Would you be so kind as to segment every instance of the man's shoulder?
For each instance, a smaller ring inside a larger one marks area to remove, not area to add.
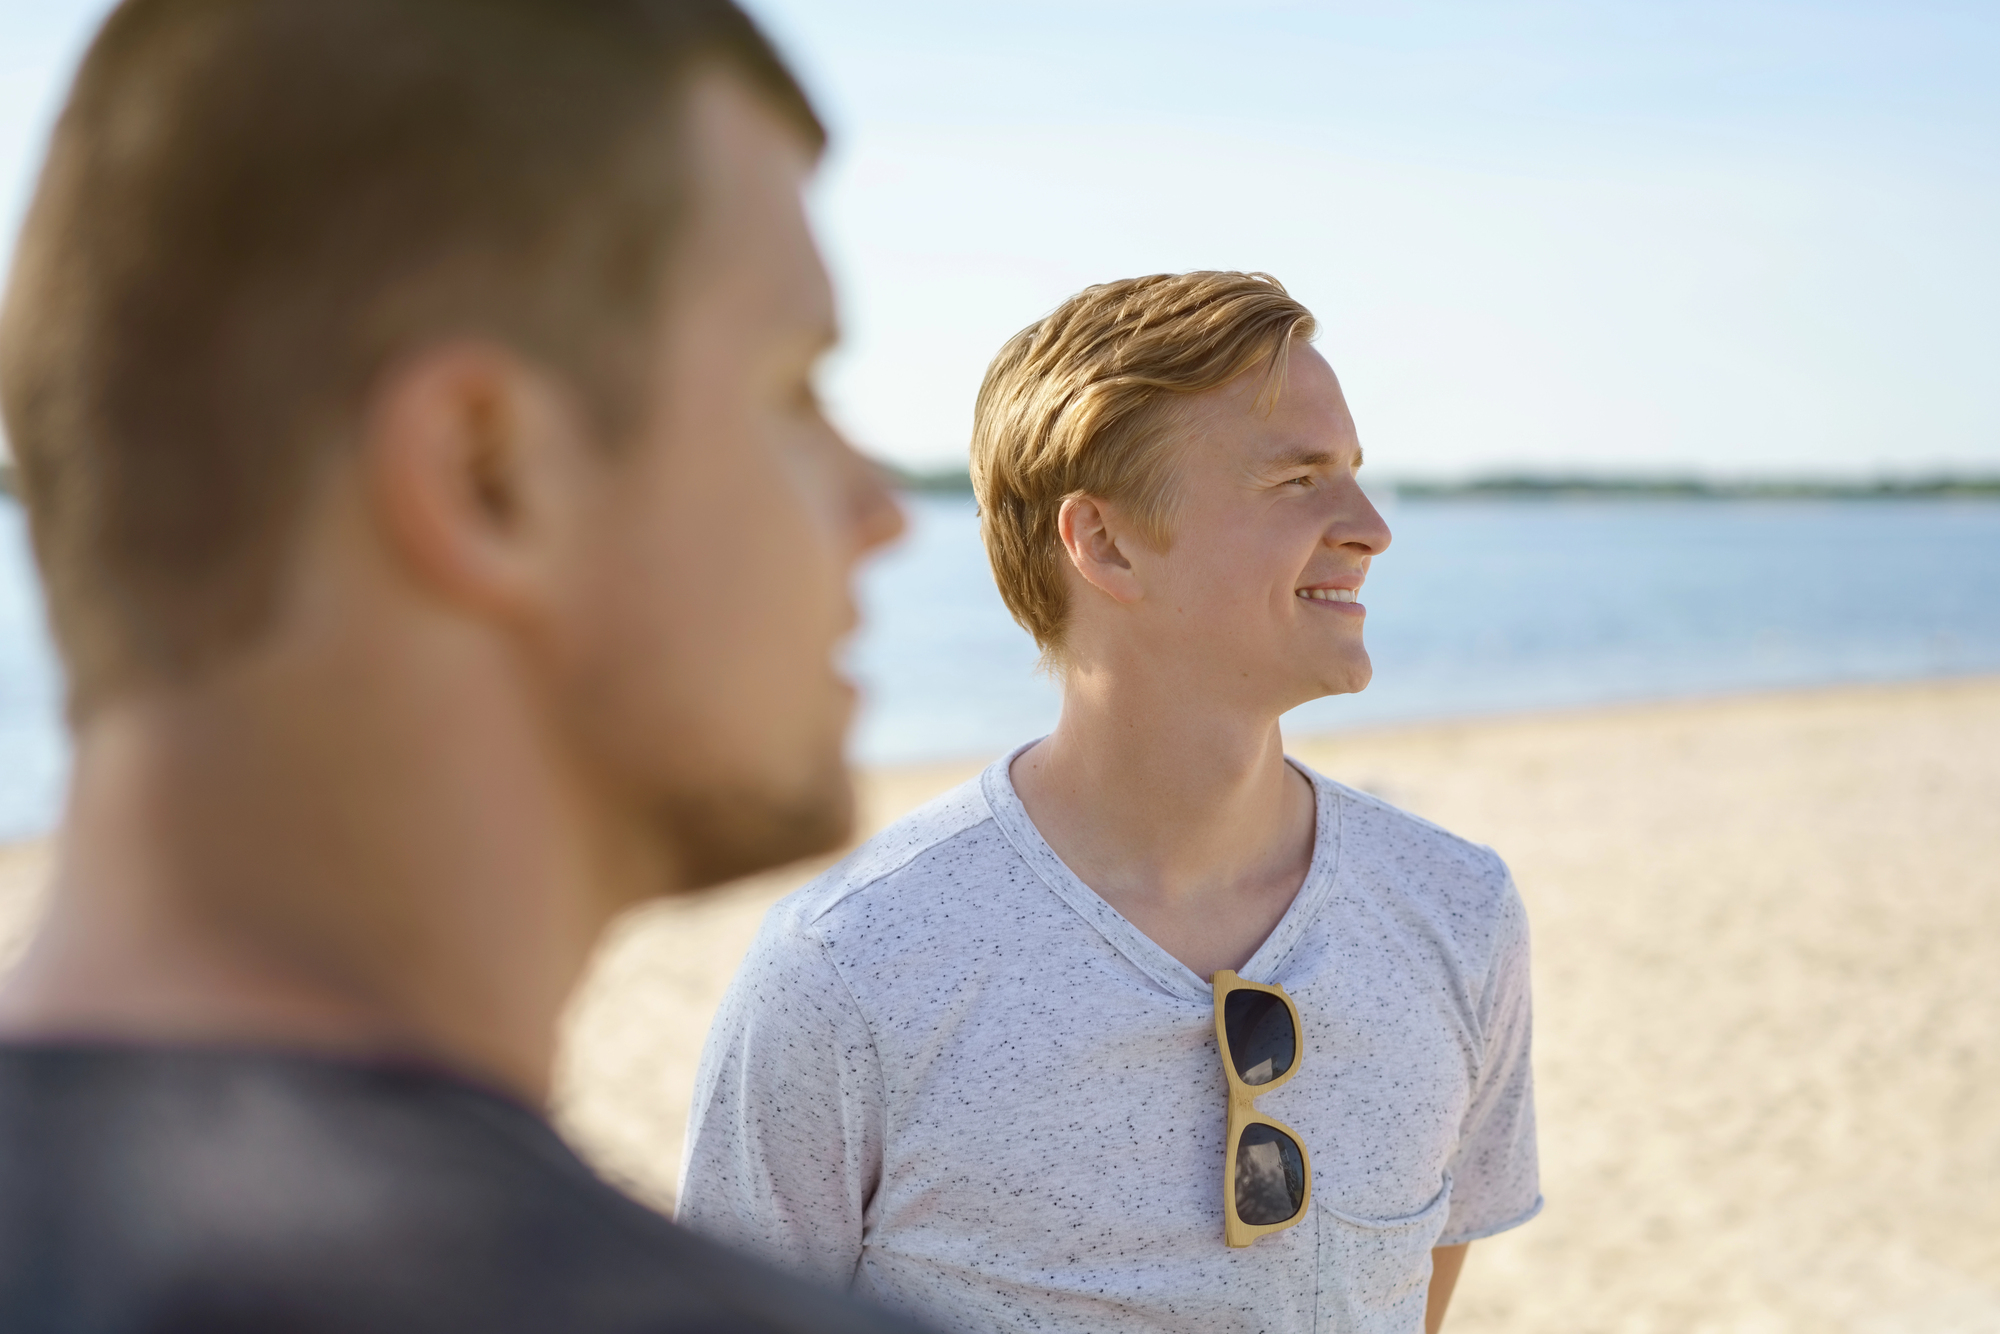
[[[1006,855],[1008,846],[996,827],[983,787],[983,773],[938,796],[873,835],[835,865],[774,906],[770,923],[780,929],[803,934],[833,924],[864,909],[884,907],[890,899],[905,907],[936,894],[941,888],[979,874],[996,855]]]
[[[889,1324],[696,1238],[599,1181],[531,1110],[448,1075],[274,1053],[0,1049],[0,1326],[10,1329],[144,1327],[171,1313],[173,1326],[393,1331],[441,1328],[611,1330],[888,1330]]]
[[[1373,794],[1338,782],[1308,769],[1323,801],[1333,806],[1339,835],[1339,870],[1345,882],[1443,907],[1455,917],[1473,916],[1484,921],[1510,916],[1518,910],[1518,897],[1508,868],[1495,849],[1458,834]]]

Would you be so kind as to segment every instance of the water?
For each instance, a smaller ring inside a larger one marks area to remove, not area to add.
[[[1287,719],[1296,733],[1396,721],[1755,689],[2000,671],[2000,502],[1778,501],[1408,501],[1388,509],[1396,543],[1375,565],[1365,594],[1375,682],[1364,694],[1314,702]],[[1047,729],[1057,716],[1057,690],[1036,673],[1034,645],[1006,614],[988,573],[970,500],[951,496],[909,497],[910,537],[867,571],[861,591],[867,626],[849,655],[866,695],[853,750],[862,762],[887,763],[990,754]],[[57,816],[65,756],[59,720],[59,678],[45,638],[18,506],[0,500],[0,840],[47,830]]]
[[[0,496],[0,841],[43,831],[56,823],[68,756],[60,720],[61,684],[59,669],[46,634],[42,605],[29,552],[24,512],[13,500]]]
[[[1396,540],[1373,567],[1365,594],[1374,682],[1363,694],[1317,701],[1288,716],[1287,729],[1304,732],[1395,721],[1849,681],[1882,681],[2000,670],[2000,503],[1887,501],[1584,501],[1438,500],[1386,506]],[[863,592],[872,631],[855,647],[854,666],[871,691],[858,728],[857,756],[868,762],[994,752],[1049,728],[1058,712],[1055,688],[1033,674],[1033,644],[1012,624],[991,584],[968,498],[911,497],[911,537],[872,571]]]

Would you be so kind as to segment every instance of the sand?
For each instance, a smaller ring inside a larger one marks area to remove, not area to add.
[[[1499,849],[1513,865],[1535,925],[1538,1077],[1547,1212],[1528,1227],[1475,1246],[1449,1326],[1455,1334],[1568,1332],[1990,1334],[2000,1330],[2000,678],[1627,708],[1351,734],[1293,745],[1308,763]],[[690,1081],[706,1021],[766,906],[804,876],[799,870],[633,914],[615,932],[571,1014],[557,1116],[568,1134],[609,1175],[656,1202],[670,1202]],[[976,770],[971,764],[868,776],[864,793],[874,825]],[[0,850],[0,951],[29,917],[45,854],[34,846]]]

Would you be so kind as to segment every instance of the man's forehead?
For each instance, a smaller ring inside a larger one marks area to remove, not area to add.
[[[1265,473],[1289,469],[1358,466],[1362,451],[1351,416],[1338,396],[1299,392],[1297,385],[1287,387],[1271,410],[1238,404],[1223,413],[1206,415],[1200,434],[1239,464]]]
[[[800,191],[812,167],[812,156],[798,132],[735,80],[719,75],[704,80],[694,91],[693,129],[696,185],[691,225],[684,250],[684,271],[696,284],[719,279],[788,318],[822,324],[833,321],[830,285],[805,215]]]

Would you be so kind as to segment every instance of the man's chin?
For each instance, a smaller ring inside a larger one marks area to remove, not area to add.
[[[845,764],[838,758],[818,766],[808,780],[781,791],[774,785],[720,785],[677,795],[658,807],[656,826],[667,846],[670,863],[678,869],[672,893],[693,892],[840,849],[852,836],[855,817],[854,787]]]
[[[1321,667],[1316,674],[1317,691],[1311,698],[1320,698],[1358,693],[1366,689],[1372,679],[1372,663],[1365,653],[1346,661]]]

